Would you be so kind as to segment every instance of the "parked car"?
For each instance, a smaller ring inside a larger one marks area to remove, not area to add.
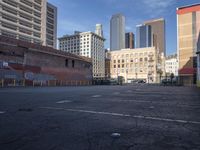
[[[146,83],[146,81],[144,80],[138,80],[137,83]]]

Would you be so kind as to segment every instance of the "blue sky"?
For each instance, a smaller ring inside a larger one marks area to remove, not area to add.
[[[176,27],[176,8],[184,5],[188,5],[196,3],[199,3],[199,0],[47,0],[51,3],[58,7],[58,38],[66,34],[73,34],[74,30],[83,31],[95,31],[95,24],[99,23],[103,24],[104,35],[106,39],[105,48],[109,48],[109,24],[111,16],[116,13],[122,13],[126,18],[126,32],[132,32],[136,33],[136,25],[142,23],[147,20],[163,17],[166,21],[166,48],[167,54],[175,53],[177,48]]]

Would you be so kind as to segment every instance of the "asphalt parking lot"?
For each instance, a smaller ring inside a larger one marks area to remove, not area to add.
[[[21,88],[8,88],[0,89],[0,150],[200,150],[200,89],[187,87],[153,86],[142,84],[127,86],[96,86],[74,87],[55,87]]]

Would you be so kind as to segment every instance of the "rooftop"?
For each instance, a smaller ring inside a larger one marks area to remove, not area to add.
[[[15,45],[29,50],[33,50],[38,51],[42,53],[47,53],[51,55],[58,55],[64,57],[70,57],[74,59],[79,60],[90,62],[91,62],[91,59],[83,56],[79,56],[74,54],[72,54],[68,52],[61,51],[50,47],[44,46],[41,45],[28,42],[19,40],[17,39],[12,38],[0,35],[0,44],[11,45]]]
[[[200,3],[195,3],[197,4],[187,5],[176,8],[180,10],[181,9],[188,8],[196,6],[200,6]]]

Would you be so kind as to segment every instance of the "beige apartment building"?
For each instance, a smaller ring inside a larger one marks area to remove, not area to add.
[[[159,54],[155,47],[150,47],[146,48],[128,49],[124,49],[110,52],[110,60],[111,58],[110,67],[110,74],[111,78],[116,79],[118,79],[121,75],[126,83],[130,83],[132,81],[141,79],[142,80],[146,80],[146,82],[151,83],[159,83],[164,72],[164,62],[163,64],[164,57]]]
[[[200,4],[196,4],[194,5],[177,8],[177,25],[178,31],[177,33],[178,49],[179,67],[179,71],[180,83],[184,85],[191,85],[196,84],[196,80],[197,76],[196,74],[197,66],[197,57],[196,53],[199,48],[198,44],[197,43],[199,38],[200,28]]]
[[[47,3],[47,0],[0,0],[0,35],[18,39],[21,40],[33,43],[35,43],[56,48],[57,24],[57,8],[49,3]]]

